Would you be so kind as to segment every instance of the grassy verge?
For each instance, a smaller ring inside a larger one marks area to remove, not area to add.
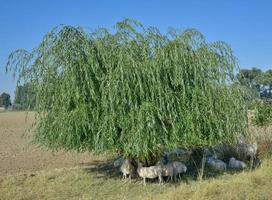
[[[0,199],[90,199],[178,199],[269,199],[272,195],[272,172],[272,160],[266,160],[261,167],[251,172],[250,171],[232,174],[224,174],[215,179],[211,178],[200,182],[192,180],[186,182],[183,180],[178,183],[169,183],[162,185],[155,183],[149,183],[145,188],[140,180],[135,180],[130,183],[124,183],[120,178],[120,174],[107,174],[107,170],[104,170],[97,166],[87,168],[57,169],[49,171],[41,171],[34,174],[24,174],[12,176],[0,177]]]

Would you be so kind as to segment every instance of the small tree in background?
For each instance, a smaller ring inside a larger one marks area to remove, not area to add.
[[[263,87],[263,91],[261,93],[261,97],[264,98],[268,99],[272,99],[272,70],[268,70],[264,72],[263,71],[263,75],[261,79],[260,80],[261,83]]]
[[[103,28],[91,33],[86,33],[83,29],[69,26],[62,26],[55,28],[45,36],[40,45],[32,51],[18,50],[12,53],[7,64],[7,71],[14,70],[24,82],[32,82],[37,96],[35,109],[38,116],[35,137],[37,141],[53,149],[63,148],[83,151],[87,150],[99,153],[107,151],[112,152],[120,152],[129,157],[145,160],[150,164],[155,160],[164,148],[173,148],[177,146],[187,147],[209,145],[219,142],[232,142],[237,133],[245,133],[247,117],[245,104],[241,94],[241,90],[234,83],[234,71],[237,67],[237,62],[229,46],[225,43],[220,41],[208,43],[200,32],[194,29],[190,29],[180,32],[171,30],[167,35],[162,35],[156,27],[145,27],[137,21],[126,19],[117,23],[113,32]]]
[[[34,109],[35,105],[35,93],[33,91],[32,87],[29,83],[25,83],[27,84],[19,85],[16,88],[15,94],[15,98],[14,102],[18,107],[19,105],[20,109],[26,110],[30,110]]]
[[[0,106],[2,106],[6,109],[10,106],[11,106],[10,94],[9,96],[9,94],[4,92],[4,94],[3,92],[0,96]]]

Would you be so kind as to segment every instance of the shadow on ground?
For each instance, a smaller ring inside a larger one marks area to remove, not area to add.
[[[176,180],[171,181],[164,177],[164,182],[174,184],[174,185],[198,181],[199,180],[207,180],[217,178],[225,174],[236,174],[241,171],[231,170],[229,169],[223,172],[218,172],[212,171],[206,166],[204,167],[204,171],[202,172],[203,151],[195,150],[193,154],[189,160],[183,163],[187,166],[187,172],[184,174],[180,174]],[[84,164],[86,171],[96,178],[111,179],[120,180],[122,179],[122,175],[119,168],[115,168],[113,164],[116,158],[113,158],[105,160],[95,160],[89,163]],[[132,175],[132,182],[141,182],[142,180],[138,175],[135,169],[135,174]],[[150,180],[149,178],[148,183],[158,183],[158,179]],[[135,163],[134,167],[138,166]],[[251,169],[247,169],[247,171]]]
[[[114,159],[110,159],[108,160],[103,161],[99,160],[95,160],[90,163],[84,164],[84,166],[86,166],[85,170],[89,173],[96,178],[111,179],[116,179],[114,180],[121,179],[122,176],[120,170],[119,172],[119,168],[115,168],[113,165]]]
[[[115,159],[110,159],[106,160],[95,160],[90,163],[84,164],[84,167],[87,173],[88,173],[95,178],[102,179],[122,180],[122,175],[119,169],[120,168],[114,168],[113,163]],[[164,177],[164,183],[169,183],[172,185],[178,185],[186,183],[187,184],[190,182],[194,182],[198,180],[198,175],[200,168],[196,167],[196,165],[192,164],[187,164],[188,170],[186,174],[182,174],[176,178],[178,179],[174,181],[167,180],[167,177]],[[212,172],[207,169],[205,169],[203,175],[203,180],[207,180],[209,179],[218,177],[224,174],[224,173],[220,173]],[[132,183],[140,182],[143,180],[136,174],[135,173],[132,177]],[[148,183],[151,183],[158,184],[158,180],[156,179],[153,180],[149,178]],[[229,171],[229,170],[225,172],[225,173],[232,174],[238,173],[240,172],[234,171]]]

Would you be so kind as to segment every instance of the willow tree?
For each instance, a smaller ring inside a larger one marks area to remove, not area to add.
[[[244,133],[246,129],[246,111],[240,89],[235,86],[234,72],[238,66],[237,61],[230,48],[226,43],[219,41],[208,43],[200,32],[194,29],[189,29],[182,32],[171,30],[168,34],[163,34],[155,27],[145,27],[137,21],[126,19],[116,24],[112,30],[101,28],[89,34],[80,27],[62,26],[56,27],[44,37],[38,47],[29,52],[22,50],[17,50],[10,55],[7,65],[7,70],[19,75],[19,80],[33,83],[36,95],[36,108],[37,119],[35,139],[50,148],[55,149],[63,148],[69,150],[89,151],[100,153],[105,151],[122,153],[128,157],[147,159],[158,156],[164,148],[200,146],[209,145],[219,142],[232,142],[236,133]]]

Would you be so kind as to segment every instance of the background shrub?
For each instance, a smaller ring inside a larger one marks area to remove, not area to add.
[[[261,126],[265,126],[272,125],[272,101],[270,100],[260,100],[255,102],[255,112],[254,123],[257,125]]]

